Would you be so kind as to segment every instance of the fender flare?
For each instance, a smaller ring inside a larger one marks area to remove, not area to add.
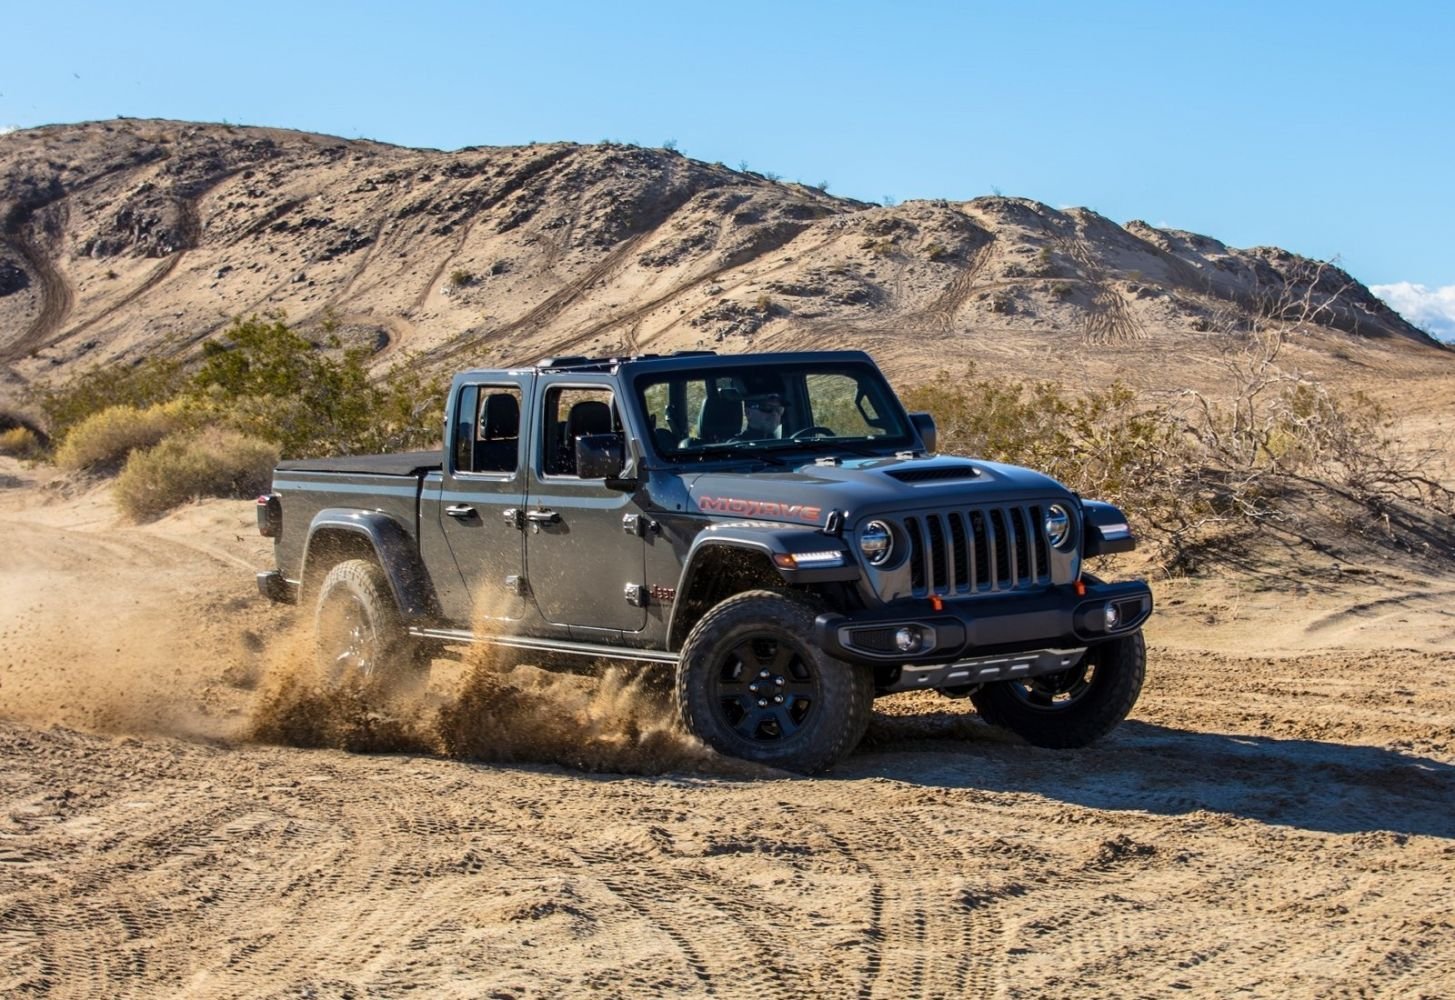
[[[1130,529],[1126,516],[1119,508],[1108,502],[1083,500],[1081,504],[1083,522],[1085,526],[1085,540],[1083,550],[1085,556],[1107,555],[1131,551],[1136,548],[1137,539]]]
[[[786,585],[858,580],[860,575],[858,562],[841,537],[826,534],[819,529],[767,522],[740,522],[717,523],[697,533],[686,555],[668,625],[668,636],[676,635],[679,624],[679,616],[700,572],[727,549],[760,554]],[[801,555],[839,552],[841,557],[837,562],[820,558],[811,562],[795,565]]]
[[[315,515],[309,526],[302,559],[302,578],[306,580],[316,541],[334,534],[343,534],[365,539],[387,579],[401,616],[407,622],[439,618],[438,604],[431,581],[409,532],[393,518],[381,512],[342,508],[325,508]]]

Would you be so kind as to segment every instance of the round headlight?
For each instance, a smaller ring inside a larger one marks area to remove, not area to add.
[[[1056,503],[1047,508],[1044,521],[1044,530],[1048,540],[1052,546],[1059,547],[1063,545],[1070,536],[1071,526],[1070,516],[1064,507]]]
[[[882,565],[889,559],[893,548],[893,535],[888,525],[882,521],[876,520],[868,523],[859,533],[859,549],[869,564],[876,566]]]

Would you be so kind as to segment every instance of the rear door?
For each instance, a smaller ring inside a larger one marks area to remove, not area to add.
[[[455,398],[449,449],[435,511],[422,510],[423,520],[435,519],[458,572],[458,585],[447,593],[447,588],[438,587],[445,615],[458,623],[488,630],[493,622],[512,622],[521,618],[527,607],[523,594],[524,554],[521,512],[525,497],[527,440],[525,420],[533,377],[530,373],[494,373],[460,387]]]
[[[584,640],[610,640],[603,632],[638,632],[646,625],[647,613],[639,597],[629,594],[628,587],[639,587],[644,577],[645,541],[628,518],[641,513],[632,493],[607,488],[602,479],[582,479],[575,470],[574,437],[623,429],[620,414],[609,380],[578,377],[542,378],[531,421],[533,441],[525,516],[526,559],[530,593],[545,621],[568,626]]]

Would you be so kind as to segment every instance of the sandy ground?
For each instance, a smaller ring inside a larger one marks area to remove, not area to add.
[[[540,738],[509,744],[514,763],[467,763],[428,753],[359,754],[256,744],[241,737],[289,662],[291,613],[253,596],[250,573],[269,559],[248,503],[205,501],[143,528],[119,523],[104,489],[0,460],[0,991],[4,996],[617,996],[1098,997],[1102,996],[1441,997],[1455,995],[1455,621],[1446,610],[1455,580],[1341,572],[1298,594],[1228,582],[1159,584],[1147,688],[1131,719],[1099,746],[1078,752],[1030,749],[981,724],[963,702],[909,694],[881,702],[867,743],[829,776],[809,779],[745,771],[685,744],[642,739],[654,702],[562,681],[559,713],[544,696],[509,727]],[[440,662],[425,705],[450,705],[465,684],[463,667]],[[618,773],[595,774],[553,763],[605,746]],[[618,709],[631,725],[603,722],[603,706]]]

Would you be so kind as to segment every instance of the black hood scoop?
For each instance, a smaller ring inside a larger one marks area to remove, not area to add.
[[[923,482],[972,479],[981,475],[979,468],[969,464],[939,465],[895,469],[885,472],[889,476],[904,483],[919,483]]]

